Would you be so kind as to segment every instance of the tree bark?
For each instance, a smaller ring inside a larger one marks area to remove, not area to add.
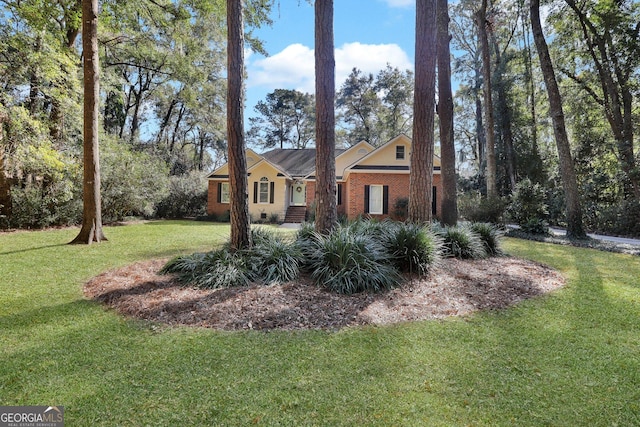
[[[442,211],[441,224],[452,226],[457,224],[458,213],[457,208],[457,196],[456,179],[453,113],[454,107],[451,83],[450,48],[449,21],[448,4],[447,0],[437,0],[437,44],[438,110],[441,152],[442,204]]]
[[[5,168],[6,170],[5,161],[5,149],[3,144],[4,132],[4,125],[8,120],[8,115],[2,110],[4,106],[0,105],[0,215],[8,217],[11,215],[12,206],[11,205],[11,186],[10,182],[7,178]]]
[[[586,237],[582,223],[582,214],[579,197],[576,175],[565,125],[562,101],[547,44],[543,34],[539,11],[539,0],[531,0],[530,11],[532,30],[548,95],[550,107],[550,114],[552,119],[555,139],[558,152],[560,172],[564,187],[566,203],[567,233],[568,237],[581,238]]]
[[[231,249],[235,251],[251,247],[250,218],[249,216],[247,166],[244,137],[243,98],[244,54],[243,0],[227,0],[227,26],[228,30],[227,63],[228,86],[227,91],[227,119],[228,159],[230,190],[230,221],[231,225],[230,240]]]
[[[336,193],[335,154],[335,108],[334,104],[335,90],[335,67],[333,27],[333,0],[315,1],[315,79],[316,101],[316,211],[315,228],[317,232],[325,234],[331,231],[337,223]]]
[[[486,149],[486,180],[487,198],[492,199],[498,197],[496,173],[497,169],[495,146],[494,119],[492,93],[491,74],[491,62],[487,31],[486,13],[487,9],[487,0],[483,0],[481,6],[476,15],[479,39],[482,53],[484,105]]]
[[[416,223],[427,223],[431,222],[433,170],[434,140],[435,86],[437,27],[437,0],[416,0],[415,84],[414,97],[414,115],[412,141],[412,149],[410,163],[410,180],[408,217],[409,221]]]
[[[87,244],[107,240],[103,233],[101,211],[100,183],[99,148],[98,132],[99,120],[99,60],[97,31],[98,27],[98,0],[84,0],[82,4],[82,29],[83,33],[82,42],[83,48],[84,90],[83,148],[84,152],[83,157],[84,168],[83,175],[83,221],[81,229],[78,235],[70,244]]]

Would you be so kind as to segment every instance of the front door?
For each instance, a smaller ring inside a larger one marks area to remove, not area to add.
[[[306,206],[306,185],[303,183],[294,183],[292,186],[292,205],[297,206]]]

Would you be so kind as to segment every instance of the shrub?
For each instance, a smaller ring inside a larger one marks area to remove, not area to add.
[[[359,219],[346,225],[346,229],[348,227],[351,233],[364,235],[369,236],[380,239],[384,236],[388,229],[395,224],[393,221],[386,219],[382,221],[374,219]]]
[[[397,286],[401,282],[401,277],[395,268],[386,261],[387,256],[383,246],[369,235],[357,233],[350,227],[338,227],[328,235],[318,235],[311,252],[309,262],[312,278],[319,284],[339,293],[350,294],[365,291],[379,291]]]
[[[384,237],[384,245],[393,263],[401,272],[416,273],[423,275],[427,274],[431,267],[436,264],[440,257],[442,242],[426,227],[411,223],[396,223],[388,227]]]
[[[277,213],[273,213],[269,215],[269,220],[268,218],[269,223],[274,224],[280,223],[279,222],[279,216]]]
[[[15,228],[40,228],[63,225],[73,225],[81,222],[82,214],[82,204],[81,197],[75,193],[73,185],[70,181],[61,181],[45,186],[38,184],[29,185],[24,188],[14,186],[11,190],[11,215],[6,219],[9,226]]]
[[[538,183],[534,183],[528,178],[521,181],[517,184],[512,197],[512,201],[508,208],[510,218],[522,227],[529,227],[534,231],[538,226],[542,226],[542,222],[549,212],[545,201],[546,197],[544,188]]]
[[[183,283],[191,284],[198,287],[212,289],[248,285],[252,280],[251,271],[247,267],[246,258],[242,252],[232,253],[225,248],[214,251],[205,253],[195,253],[190,255],[177,257],[168,262],[161,271],[162,274],[173,273],[178,274],[178,279]]]
[[[127,216],[142,216],[149,217],[155,214],[156,205],[168,195],[169,189],[168,166],[160,159],[144,152],[133,151],[130,145],[112,140],[106,139],[101,145],[101,177],[102,215],[105,222],[118,221]]]
[[[394,215],[396,219],[400,220],[404,220],[407,218],[408,212],[409,199],[406,197],[400,197],[395,200],[394,205]]]
[[[471,230],[479,236],[484,246],[487,255],[492,256],[498,256],[502,254],[502,251],[500,245],[503,234],[497,227],[489,223],[472,223],[470,226]]]
[[[542,219],[538,218],[532,218],[521,224],[520,223],[520,228],[523,232],[531,234],[544,235],[549,235],[549,227],[546,221]]]
[[[489,198],[483,196],[478,192],[462,193],[458,198],[458,206],[460,217],[472,222],[487,222],[495,224],[499,224],[504,222],[504,215],[507,203],[504,199],[499,197]]]
[[[175,218],[196,217],[206,214],[207,194],[207,182],[206,175],[199,171],[193,171],[187,174],[178,176],[173,176],[169,177],[168,195],[159,202],[156,208],[156,216],[163,218]]]
[[[484,245],[480,237],[467,226],[459,225],[459,226],[439,228],[439,232],[444,240],[444,251],[446,255],[458,258],[467,259],[476,259],[483,258],[487,256]]]
[[[299,276],[302,259],[302,253],[299,247],[295,244],[284,241],[278,238],[260,240],[259,244],[254,243],[254,247],[248,252],[249,262],[254,279],[269,284],[273,284],[286,282],[294,280]]]

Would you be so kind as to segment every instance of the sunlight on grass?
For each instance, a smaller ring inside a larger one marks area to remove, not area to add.
[[[486,312],[465,318],[374,327],[350,328],[336,332],[222,332],[193,328],[170,328],[123,317],[82,297],[82,283],[97,273],[140,260],[213,249],[228,237],[228,225],[179,221],[164,221],[105,229],[109,242],[87,247],[65,245],[76,235],[76,229],[0,234],[0,405],[63,405],[69,425],[357,425],[506,425],[640,425],[640,258],[575,248],[507,239],[504,248],[507,253],[552,265],[567,275],[567,287],[503,311]]]

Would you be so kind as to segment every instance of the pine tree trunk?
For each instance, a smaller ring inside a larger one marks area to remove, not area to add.
[[[415,84],[414,97],[414,113],[411,157],[410,162],[410,180],[408,217],[409,221],[416,223],[427,223],[431,222],[433,170],[434,140],[435,86],[437,28],[437,0],[416,0]]]
[[[99,61],[97,32],[98,28],[98,0],[85,0],[82,6],[83,36],[82,40],[83,48],[84,90],[83,161],[84,165],[83,186],[83,220],[82,227],[78,235],[70,244],[87,244],[107,240],[103,233],[101,211],[100,183],[99,148],[98,132],[99,120]]]
[[[5,152],[3,144],[4,132],[4,125],[8,120],[8,116],[2,110],[3,107],[0,104],[0,216],[10,217],[12,208],[11,203],[11,185],[9,180],[6,175],[5,168],[6,170],[5,159]]]
[[[558,153],[560,173],[565,191],[567,224],[567,236],[577,238],[585,238],[585,234],[582,223],[582,214],[575,171],[566,130],[562,105],[562,101],[546,41],[543,34],[539,11],[539,0],[531,0],[530,10],[532,30],[549,99],[550,111]]]
[[[447,0],[437,0],[438,24],[437,62],[438,76],[438,110],[441,152],[442,204],[442,213],[441,224],[452,226],[457,224],[458,213],[457,208],[457,195],[455,161],[454,129],[453,124],[453,96],[451,86],[450,48],[449,21],[448,4]]]
[[[335,68],[333,26],[333,0],[315,1],[315,58],[316,116],[316,209],[315,230],[320,233],[329,233],[337,223],[336,194],[335,155],[335,109],[334,105],[335,89]]]
[[[491,62],[486,23],[487,0],[483,0],[482,5],[476,15],[479,39],[482,53],[483,74],[484,86],[483,84],[484,100],[484,105],[486,149],[486,178],[487,198],[492,199],[498,197],[497,186],[497,167],[495,149],[494,115],[493,110],[491,75]]]
[[[243,0],[227,0],[228,53],[227,74],[228,78],[227,101],[228,164],[229,170],[230,194],[230,216],[231,230],[230,242],[232,251],[251,247],[250,218],[249,216],[247,166],[244,138],[243,95],[244,59]]]

